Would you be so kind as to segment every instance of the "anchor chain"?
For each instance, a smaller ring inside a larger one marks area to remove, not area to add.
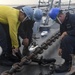
[[[13,75],[17,72],[20,72],[23,68],[24,63],[29,60],[31,59],[38,54],[42,54],[44,49],[45,50],[49,47],[47,46],[53,45],[51,44],[57,40],[55,39],[58,39],[60,35],[60,34],[59,30],[57,33],[48,39],[47,38],[46,42],[42,43],[41,47],[37,47],[33,53],[32,53],[28,56],[26,57],[25,55],[21,60],[21,62],[13,64],[12,68],[9,70],[5,71],[0,75]]]

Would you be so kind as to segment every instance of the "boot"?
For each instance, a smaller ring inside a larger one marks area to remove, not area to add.
[[[14,63],[19,62],[22,60],[16,56],[15,56],[11,54],[12,55],[7,55],[7,59]]]
[[[12,63],[11,61],[7,59],[7,58],[4,54],[0,56],[0,65],[5,66],[12,66],[13,65],[13,61]]]
[[[55,72],[58,73],[69,72],[71,69],[72,65],[72,61],[66,61],[68,62],[64,62],[62,65],[55,69]]]

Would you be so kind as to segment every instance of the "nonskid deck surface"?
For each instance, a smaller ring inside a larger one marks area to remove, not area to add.
[[[19,72],[14,75],[39,75],[39,74],[41,72],[43,75],[48,74],[51,71],[49,70],[49,66],[40,66],[40,65],[33,63],[31,65],[25,65],[23,69],[21,72]],[[57,51],[56,51],[53,53],[53,56],[50,56],[50,58],[55,58],[56,59],[56,64],[60,64],[63,63],[62,59],[57,55]],[[9,67],[9,66],[0,66],[0,75],[3,71],[8,70],[11,68],[11,66]],[[54,73],[54,75],[67,75],[67,73]],[[72,68],[72,71],[73,71],[73,68]],[[42,55],[45,56],[45,55]],[[49,54],[48,55],[49,56]],[[44,54],[45,54],[45,53]],[[54,56],[54,57],[53,56]],[[48,58],[49,58],[49,57]]]
[[[50,66],[41,66],[36,63],[31,63],[31,65],[24,65],[24,67],[22,71],[15,74],[16,75],[39,75],[40,72],[44,75],[49,73],[50,72],[49,67]],[[49,57],[49,53],[48,55],[48,58],[54,58],[56,59],[56,63],[54,63],[58,65],[63,63],[63,59],[62,61],[61,57],[58,56],[57,51],[57,50]],[[9,67],[10,66],[0,66],[0,75],[3,71],[8,70],[12,67],[11,66]],[[66,73],[54,73],[54,75],[69,75],[67,71]],[[70,72],[70,73],[75,71],[75,64],[74,66],[75,63],[74,63],[71,71]],[[47,55],[45,53],[41,54],[45,57],[47,57]],[[55,48],[56,50],[56,47]],[[57,48],[58,50],[58,47]]]
[[[47,67],[39,66],[38,64],[36,65],[32,64],[34,65],[25,65],[23,70],[22,71],[15,74],[16,75],[39,75],[39,74],[41,71],[43,75],[50,73],[49,72],[49,67]],[[57,50],[59,46],[59,42],[60,42],[58,38],[52,45],[48,47],[49,48],[42,53],[44,54],[39,54],[39,56],[43,56],[45,58],[55,58],[56,60],[56,64],[58,64],[58,65],[63,63],[62,59],[60,59],[62,58],[58,56]],[[50,31],[46,37],[41,37],[39,32],[38,34],[37,32],[37,35],[35,35],[40,37],[41,38],[37,39],[37,41],[36,41],[38,45],[40,45],[50,37],[59,30],[59,25],[55,26],[57,25],[55,23],[53,26],[52,24]],[[0,65],[0,75],[1,75],[1,73],[5,71],[5,70],[9,70],[11,67],[12,66],[8,67],[10,66],[2,66]],[[54,73],[54,75],[65,75],[68,73]],[[21,49],[22,51],[22,48]]]
[[[36,65],[25,65],[23,70],[22,71],[15,74],[16,75],[39,75],[39,74],[41,71],[43,75],[50,73],[49,72],[49,67],[47,67],[39,66],[38,64]],[[56,60],[56,64],[60,64],[64,62],[62,60],[58,55],[57,50],[59,46],[59,41],[58,38],[54,44],[53,42],[53,45],[48,48],[48,49],[43,52],[43,54],[39,54],[40,57],[41,55],[45,58],[55,58]],[[40,33],[37,33],[37,37],[38,36],[41,38],[37,40],[37,42],[39,45],[43,43],[44,41],[50,37],[56,32],[59,30],[59,25],[54,24],[53,26],[52,24],[49,34],[48,33],[47,37],[43,37],[43,39],[40,35]],[[1,75],[2,72],[6,70],[8,70],[12,67],[10,66],[11,67],[8,66],[1,66],[0,64],[0,75]],[[54,75],[65,75],[68,73],[54,73]],[[51,22],[50,23],[51,25]],[[21,49],[22,49],[22,48],[21,47]],[[74,65],[73,64],[73,66],[74,66]]]
[[[32,65],[25,65],[24,68],[22,71],[15,74],[15,75],[39,75],[40,72],[42,72],[43,75],[48,74],[49,73],[49,67],[47,66],[48,67],[40,66],[37,64],[37,65],[33,64]],[[57,50],[59,46],[59,39],[56,40],[56,42],[52,44],[52,46],[49,46],[49,48],[43,52],[43,54],[39,54],[39,56],[43,56],[44,58],[55,58],[56,59],[56,64],[61,64],[62,63],[62,59],[60,58],[57,53]],[[56,28],[55,26],[52,26],[49,35],[45,38],[45,37],[41,38],[41,36],[40,36],[40,39],[37,40],[37,43],[41,44],[42,42],[44,42],[48,37],[51,37],[55,32],[58,31],[59,28]],[[11,68],[11,66],[9,67],[9,66],[0,66],[0,75],[3,71],[8,70]],[[66,73],[61,73],[62,74],[54,73],[54,75],[65,75]],[[38,34],[37,35],[38,35]],[[40,35],[40,34],[39,35]]]

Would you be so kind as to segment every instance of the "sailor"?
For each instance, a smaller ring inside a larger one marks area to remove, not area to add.
[[[3,50],[1,55],[0,56],[0,61],[1,65],[4,61],[5,64],[9,65],[12,63],[8,60],[11,59],[12,61],[19,62],[21,58],[21,55],[19,49],[18,34],[18,29],[21,22],[22,24],[25,20],[30,19],[33,17],[33,9],[32,8],[28,6],[23,8],[20,10],[13,8],[9,6],[0,6],[0,46],[2,49]]]
[[[42,19],[43,13],[41,9],[40,8],[36,8],[34,9],[33,18],[31,19],[29,19],[25,21],[22,23],[21,24],[19,27],[19,34],[22,39],[23,39],[22,43],[24,46],[22,54],[24,56],[28,56],[30,53],[28,48],[31,42],[32,42],[33,28],[35,22],[40,22]],[[23,9],[23,8],[22,7],[22,9]]]
[[[66,13],[59,8],[52,8],[49,12],[49,17],[55,21],[60,24],[60,29],[61,37],[60,35],[61,40],[60,47],[58,51],[58,54],[62,56],[60,57],[66,60],[65,61],[60,67],[55,70],[58,74],[59,73],[70,71],[72,66],[72,54],[74,54],[75,52],[75,14],[70,14],[72,13],[66,12]]]

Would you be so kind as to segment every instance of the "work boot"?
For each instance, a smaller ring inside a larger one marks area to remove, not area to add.
[[[18,58],[18,57],[11,54],[12,55],[8,55],[7,58],[9,60],[14,63],[19,62],[22,60]]]
[[[1,55],[0,58],[0,65],[5,66],[12,66],[13,64],[13,62],[12,62],[5,57],[5,55]]]
[[[9,59],[4,59],[6,60],[2,60],[0,61],[0,65],[5,66],[12,66],[14,63],[13,62],[8,60]]]
[[[14,63],[22,61],[21,60],[22,56],[20,52],[19,50],[18,52],[14,53],[17,55],[15,56],[12,54],[6,54],[7,59]]]
[[[57,73],[69,72],[71,69],[72,65],[72,61],[68,61],[70,62],[64,62],[64,64],[63,64],[57,68],[55,70],[56,74]]]

